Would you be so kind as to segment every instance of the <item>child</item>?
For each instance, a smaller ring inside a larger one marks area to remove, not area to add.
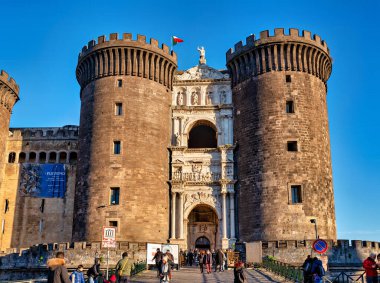
[[[85,283],[83,272],[83,265],[79,265],[75,271],[70,275],[70,279],[72,283]]]

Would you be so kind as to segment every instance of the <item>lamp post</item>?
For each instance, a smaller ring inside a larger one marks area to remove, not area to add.
[[[319,239],[317,227],[317,219],[310,219],[310,222],[314,224],[315,224],[315,229],[316,239]]]

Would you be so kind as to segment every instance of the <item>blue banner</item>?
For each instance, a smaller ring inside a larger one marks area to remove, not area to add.
[[[66,189],[66,172],[64,164],[31,164],[25,163],[21,165],[20,184],[19,190],[22,196],[44,198],[64,198]]]

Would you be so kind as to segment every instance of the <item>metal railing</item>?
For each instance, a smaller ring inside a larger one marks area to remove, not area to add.
[[[280,276],[292,281],[297,282],[303,282],[303,270],[299,267],[295,266],[285,263],[277,261],[273,259],[268,258],[264,258],[263,261],[263,267],[268,270]]]
[[[262,266],[269,271],[270,271],[277,275],[285,278],[291,281],[296,282],[303,282],[303,269],[298,266],[294,266],[286,263],[280,262],[270,258],[263,258],[263,262]],[[334,274],[323,276],[323,282],[332,283],[354,283],[358,282],[363,283],[365,282],[365,272],[361,273],[352,274],[342,271],[338,275]]]

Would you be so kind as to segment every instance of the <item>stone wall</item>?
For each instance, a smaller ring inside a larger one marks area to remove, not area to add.
[[[80,264],[84,265],[85,269],[90,268],[93,264],[95,258],[100,258],[101,262],[101,270],[106,268],[107,249],[101,249],[101,242],[96,242],[90,243],[80,242],[68,243],[62,243],[42,244],[31,247],[27,249],[8,249],[7,254],[3,254],[0,258],[0,280],[40,279],[46,277],[46,263],[49,258],[53,258],[58,251],[63,251],[65,254],[66,265],[68,269],[76,268]],[[117,242],[117,249],[110,249],[109,264],[110,268],[114,268],[117,262],[121,257],[122,253],[126,251],[129,253],[129,257],[136,262],[146,260],[146,243]]]
[[[290,35],[284,35],[283,29],[275,29],[275,36],[269,36],[267,31],[262,33],[259,40],[253,36],[249,37],[244,47],[241,42],[235,45],[235,51],[227,53],[227,65],[231,73],[233,98],[235,111],[234,122],[238,181],[238,216],[240,237],[242,241],[308,239],[315,237],[310,219],[317,219],[320,238],[336,239],[335,214],[326,97],[326,82],[331,71],[331,60],[319,37],[314,40],[306,32],[301,36],[292,29]],[[297,201],[293,201],[292,186],[298,187]],[[287,101],[293,102],[293,111],[287,111]],[[296,149],[288,150],[288,142],[296,143]],[[306,39],[309,45],[303,45]]]
[[[75,215],[73,240],[95,241],[101,239],[103,226],[117,226],[117,240],[134,241],[166,242],[169,236],[169,170],[170,122],[171,91],[174,70],[176,69],[176,53],[170,53],[167,46],[158,47],[157,41],[153,39],[148,44],[144,36],[140,35],[133,41],[130,34],[124,34],[122,39],[118,39],[117,34],[111,34],[108,42],[104,37],[100,37],[97,44],[90,42],[89,46],[85,47],[79,58],[77,69],[77,79],[81,86],[80,149],[77,174],[78,178],[75,201]],[[119,188],[119,202],[114,204],[110,202],[111,188]],[[114,147],[115,140],[120,143],[120,152],[115,154]],[[114,111],[117,103],[123,107],[121,112]]]
[[[337,242],[330,240],[328,242],[329,249],[326,253],[328,257],[328,262],[329,266],[337,267],[342,266],[342,267],[355,266],[361,267],[362,263],[369,255],[372,252],[380,255],[380,243],[376,242],[356,240],[348,241],[350,240],[337,240]],[[263,256],[272,256],[277,260],[288,263],[297,265],[301,265],[308,255],[317,256],[318,254],[314,252],[312,248],[313,240],[307,240],[305,241],[278,241],[262,242]]]
[[[10,134],[7,139],[6,148],[6,156],[14,154],[15,158],[4,165],[4,173],[6,177],[1,185],[0,202],[3,206],[0,211],[0,216],[3,222],[3,232],[1,236],[1,251],[11,248],[24,248],[39,243],[57,241],[71,241],[72,229],[76,165],[78,131],[78,127],[72,126],[66,126],[61,128],[28,128],[10,129]],[[20,172],[23,163],[37,164],[50,163],[60,163],[65,164],[66,172],[66,192],[64,198],[42,198],[21,196],[19,192]]]

